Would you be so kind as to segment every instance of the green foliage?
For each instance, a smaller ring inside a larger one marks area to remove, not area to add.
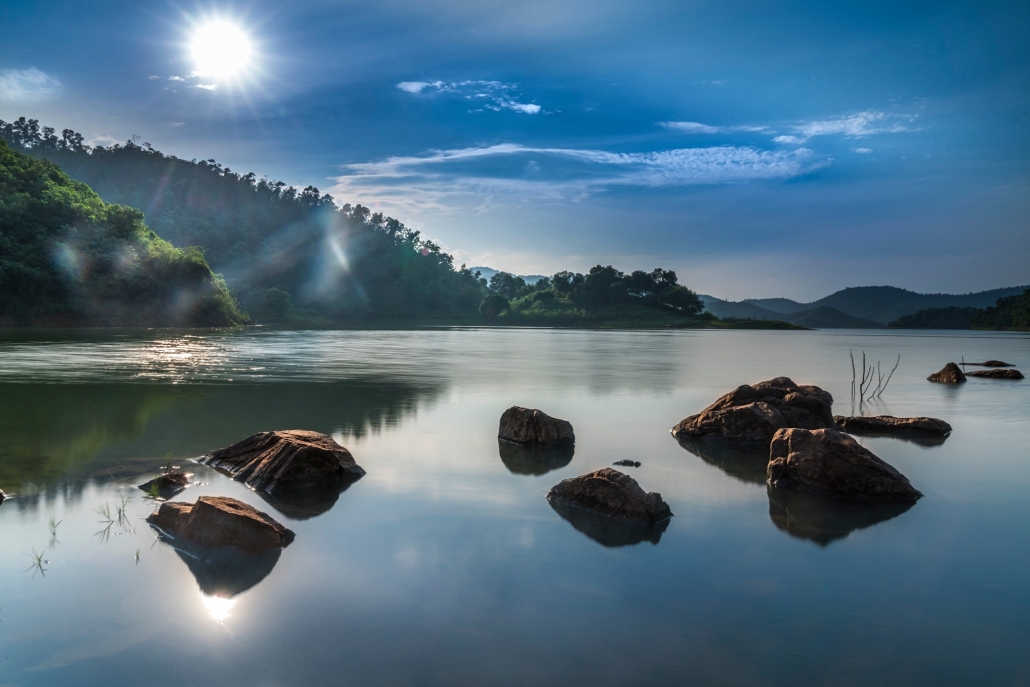
[[[510,302],[504,297],[497,294],[491,294],[486,297],[480,305],[479,310],[481,315],[486,319],[494,319],[510,308]]]
[[[302,311],[309,320],[399,320],[474,317],[486,290],[477,276],[465,268],[455,269],[452,258],[433,243],[401,223],[359,205],[336,207],[331,197],[310,186],[301,190],[249,174],[238,174],[212,160],[190,161],[164,155],[145,142],[92,148],[83,144],[81,135],[66,129],[59,138],[51,127],[40,128],[38,122],[23,118],[11,123],[0,121],[0,135],[22,151],[57,162],[74,178],[88,183],[104,199],[142,209],[152,230],[175,245],[201,245],[205,259],[226,278],[245,306],[259,316],[277,320],[284,317],[284,301],[278,296],[267,302],[270,288],[289,293],[291,306]]]
[[[293,309],[290,295],[287,291],[273,287],[267,290],[265,294],[262,312],[266,318],[272,321],[284,321]]]
[[[0,324],[41,324],[155,326],[225,326],[246,320],[220,278],[212,274],[199,250],[178,250],[146,228],[141,211],[104,202],[87,185],[72,180],[53,163],[19,153],[0,140]]]
[[[1022,294],[1010,296],[998,299],[995,306],[989,307],[972,318],[971,325],[974,329],[1009,330],[1018,331],[1030,331],[1030,289],[1026,289]]]
[[[978,308],[953,306],[942,308],[927,308],[908,315],[903,316],[887,325],[891,328],[916,329],[954,329],[961,330],[970,329],[972,320],[983,311]]]

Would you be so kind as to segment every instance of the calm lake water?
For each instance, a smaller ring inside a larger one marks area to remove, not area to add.
[[[446,328],[423,331],[243,332],[239,333],[0,331],[0,488],[15,496],[0,506],[0,685],[567,685],[688,684],[777,685],[1030,685],[1030,381],[972,379],[958,388],[924,380],[949,361],[1001,358],[1030,372],[1030,336],[980,333],[684,331],[626,332]],[[881,400],[862,409],[868,414],[929,415],[951,422],[955,431],[941,446],[884,438],[860,441],[907,476],[926,496],[906,512],[862,511],[797,500],[767,491],[760,458],[686,451],[668,429],[735,386],[781,375],[831,391],[836,413],[851,413],[849,348],[898,369]],[[177,498],[225,494],[249,502],[295,530],[296,539],[262,581],[229,599],[206,595],[191,569],[143,520],[155,507],[134,486],[156,475],[167,454],[201,481]],[[261,430],[306,428],[332,434],[369,473],[332,501],[307,510],[278,509],[247,488],[188,460]],[[648,491],[659,491],[675,513],[665,530],[639,543],[562,518],[543,497],[552,484],[630,458],[643,466],[625,469]],[[513,404],[537,407],[574,423],[576,452],[544,461],[498,450],[498,416]],[[113,514],[127,497],[124,520],[109,527],[99,510]]]

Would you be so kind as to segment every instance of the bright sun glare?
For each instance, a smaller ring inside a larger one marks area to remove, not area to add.
[[[191,42],[191,52],[197,71],[200,75],[216,78],[230,78],[239,75],[248,65],[251,59],[252,49],[250,40],[244,31],[236,25],[226,21],[217,20],[203,24],[196,31]]]

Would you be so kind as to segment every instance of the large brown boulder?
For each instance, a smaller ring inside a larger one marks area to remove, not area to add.
[[[966,381],[966,376],[955,362],[949,362],[946,366],[939,371],[930,375],[927,379],[932,382],[954,384],[962,383]]]
[[[153,498],[166,499],[171,498],[185,489],[189,486],[189,475],[180,471],[174,471],[162,475],[137,487]]]
[[[554,418],[539,410],[513,406],[503,413],[500,420],[498,438],[505,441],[541,447],[548,446],[570,445],[576,443],[572,425],[568,421]]]
[[[293,541],[294,533],[266,514],[245,503],[229,497],[200,496],[196,503],[164,502],[146,521],[159,530],[178,548],[191,552],[204,552],[223,549],[235,549],[244,554],[258,555],[283,548]]]
[[[982,370],[965,373],[967,376],[987,378],[998,379],[1006,379],[1017,380],[1024,379],[1024,375],[1017,369],[991,369],[989,370]]]
[[[942,436],[952,432],[952,426],[943,420],[927,417],[912,417],[900,418],[887,415],[881,416],[834,416],[834,420],[840,429],[848,433],[881,436],[894,434],[913,433],[917,432]]]
[[[771,442],[767,475],[769,484],[774,487],[860,499],[917,499],[922,496],[901,473],[866,449],[851,437],[835,429],[806,430],[793,428],[778,431]]]
[[[589,510],[602,515],[623,518],[653,524],[669,518],[674,515],[658,493],[646,493],[631,476],[610,468],[604,468],[588,474],[564,480],[550,490],[545,497],[552,503],[556,502]]]
[[[686,418],[673,428],[672,433],[678,438],[712,436],[753,441],[769,441],[778,430],[786,428],[815,429],[833,427],[834,423],[831,407],[833,399],[829,393],[816,386],[797,385],[788,377],[778,377],[771,380],[742,386],[724,395],[700,413]]]
[[[302,489],[322,488],[359,478],[367,473],[354,460],[350,452],[327,435],[307,430],[267,431],[253,435],[233,445],[216,451],[204,457],[200,461],[225,472],[254,489],[272,494],[295,492]]]

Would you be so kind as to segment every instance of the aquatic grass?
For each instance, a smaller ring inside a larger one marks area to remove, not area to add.
[[[106,526],[95,534],[102,542],[106,542],[110,537],[116,525],[120,530],[115,535],[130,533],[135,535],[135,528],[131,526],[127,511],[127,506],[133,499],[122,492],[112,512],[111,505],[106,502],[94,510],[103,518],[100,522]]]
[[[140,560],[140,550],[138,547],[135,552],[134,558],[135,564],[136,562],[137,566]]]
[[[34,547],[31,554],[27,554],[32,561],[32,565],[26,569],[26,572],[32,571],[34,576],[37,572],[44,576],[47,570],[44,566],[49,564],[49,561],[44,560],[45,548],[42,552],[38,552]]]

